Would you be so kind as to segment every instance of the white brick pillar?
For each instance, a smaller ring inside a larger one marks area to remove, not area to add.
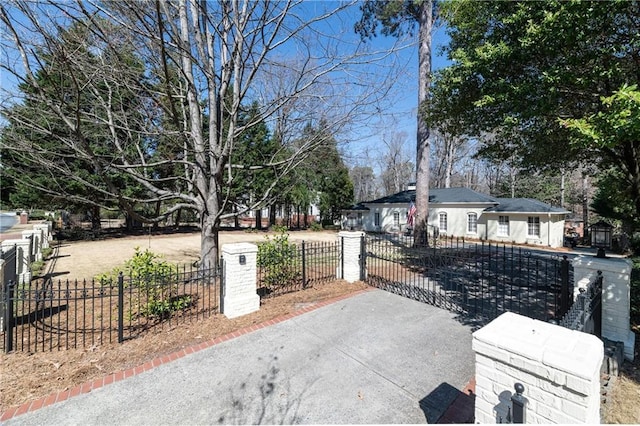
[[[0,302],[0,332],[4,331],[4,322],[5,310],[4,312],[5,306],[5,300],[6,296],[4,292],[4,284],[5,284],[4,277],[4,268],[5,260],[0,258],[0,286],[2,286],[3,290],[0,291],[0,297],[4,298]]]
[[[247,314],[259,310],[260,298],[257,292],[257,253],[258,249],[255,244],[245,243],[238,243],[234,244],[227,244],[222,247],[222,255],[224,263],[223,276],[224,287],[223,292],[223,296],[222,313],[229,318],[233,318]]]
[[[30,256],[31,244],[30,240],[24,239],[13,239],[11,240],[6,240],[2,241],[1,246],[3,251],[7,251],[11,249],[15,246],[16,248],[16,269],[17,279],[20,284],[28,283],[31,279],[30,260]]]
[[[51,230],[50,223],[46,222],[48,223],[37,224],[33,225],[33,229],[37,231],[38,230],[42,231],[41,232],[42,242],[41,241],[42,248],[49,248],[49,243],[51,239]]]
[[[506,423],[515,383],[524,384],[525,412],[524,423],[568,424],[587,423],[600,424],[600,370],[604,355],[603,343],[596,336],[572,330],[512,313],[505,313],[473,334],[472,347],[476,355],[476,379],[475,422],[484,424]]]
[[[42,234],[41,230],[26,230],[22,232],[22,239],[28,239],[30,238],[32,242],[31,247],[31,256],[34,261],[38,261],[42,260],[42,251],[41,242],[42,238],[41,234]]]
[[[337,278],[351,283],[361,280],[361,263],[364,259],[361,259],[361,249],[362,239],[365,233],[361,231],[340,231],[338,234],[338,239],[341,246],[340,261],[337,271]]]
[[[602,337],[617,342],[623,342],[625,358],[633,361],[634,357],[635,335],[630,328],[630,276],[633,264],[630,260],[621,258],[597,258],[593,256],[578,256],[573,261],[575,284],[577,293],[579,287],[585,287],[597,277],[597,271],[602,271],[603,279],[602,310]]]

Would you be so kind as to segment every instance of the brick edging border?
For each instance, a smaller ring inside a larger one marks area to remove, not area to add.
[[[84,394],[119,381],[138,375],[144,372],[221,343],[285,321],[320,308],[363,293],[375,290],[372,286],[364,289],[318,302],[298,309],[293,312],[236,330],[226,334],[163,356],[155,358],[140,365],[110,374],[101,378],[88,381],[71,389],[55,392],[47,396],[12,407],[0,413],[0,423],[26,413],[35,411],[41,408],[58,403],[79,395]]]

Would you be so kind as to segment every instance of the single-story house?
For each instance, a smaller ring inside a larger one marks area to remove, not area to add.
[[[428,226],[441,235],[523,244],[531,244],[552,247],[563,247],[565,216],[571,212],[534,199],[522,198],[497,198],[482,194],[467,188],[446,188],[429,190],[429,211]],[[405,232],[410,225],[411,219],[409,213],[415,200],[415,188],[371,201],[364,202],[343,211],[343,229],[358,229],[370,232],[385,232],[394,233]]]

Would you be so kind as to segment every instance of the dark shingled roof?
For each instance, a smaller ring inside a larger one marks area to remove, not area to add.
[[[439,204],[448,203],[461,203],[488,204],[496,205],[498,202],[495,198],[479,193],[468,188],[443,188],[439,189],[430,189],[429,194],[429,203]],[[402,203],[408,204],[415,201],[415,190],[407,190],[392,195],[380,198],[376,200],[365,202],[368,204],[379,204]]]
[[[486,209],[487,212],[499,212],[522,213],[542,213],[565,214],[569,214],[570,212],[562,208],[552,206],[539,200],[527,198],[495,198],[499,204],[493,207]]]
[[[359,204],[351,206],[351,207],[343,209],[343,211],[369,211],[370,209],[362,204],[360,202]]]

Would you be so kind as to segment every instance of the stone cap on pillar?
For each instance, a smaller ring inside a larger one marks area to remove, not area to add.
[[[256,244],[244,242],[240,243],[236,243],[226,244],[222,246],[222,253],[232,255],[236,254],[251,253],[255,253],[259,250]]]
[[[343,237],[352,238],[361,237],[365,235],[365,231],[339,231],[338,234],[339,237]]]
[[[473,333],[474,350],[482,352],[482,346],[476,345],[476,341],[495,347],[567,373],[586,379],[590,378],[594,371],[599,371],[603,356],[604,347],[602,341],[595,336],[537,320],[510,312],[506,312],[479,330]],[[522,369],[527,370],[527,364]],[[536,370],[530,373],[537,374]]]

